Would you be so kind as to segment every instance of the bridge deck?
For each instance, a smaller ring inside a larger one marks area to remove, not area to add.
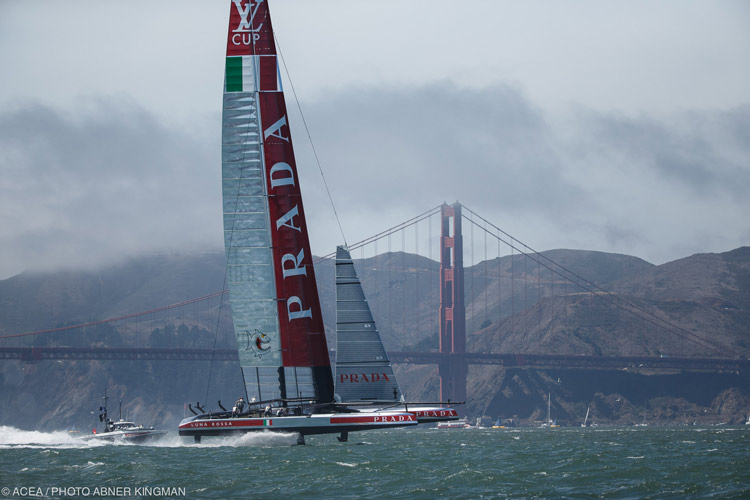
[[[581,356],[534,354],[482,353],[453,354],[434,352],[416,352],[401,351],[388,353],[392,363],[419,364],[438,364],[446,362],[452,357],[464,356],[468,364],[491,365],[543,369],[630,370],[671,370],[709,372],[737,372],[750,369],[750,360],[744,359],[689,357],[611,356]],[[29,362],[48,360],[135,360],[184,361],[211,360],[230,361],[239,359],[235,349],[216,349],[122,348],[31,347],[0,347],[0,359],[15,359]]]

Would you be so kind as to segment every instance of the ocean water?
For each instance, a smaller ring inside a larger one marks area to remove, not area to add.
[[[750,426],[701,428],[689,427],[514,429],[445,429],[423,428],[351,433],[347,443],[339,443],[334,435],[306,437],[306,446],[297,446],[295,435],[249,434],[228,438],[205,438],[199,446],[172,433],[149,445],[85,443],[74,440],[65,432],[41,433],[0,426],[0,498],[139,498],[276,499],[285,498],[340,499],[380,498],[427,499],[532,498],[537,499],[578,498],[589,499],[750,498]]]

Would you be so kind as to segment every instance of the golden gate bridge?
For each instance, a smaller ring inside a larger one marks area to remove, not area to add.
[[[422,338],[417,348],[388,351],[393,363],[433,364],[438,366],[441,400],[466,401],[466,379],[469,365],[496,365],[536,369],[667,370],[710,372],[740,372],[750,367],[750,361],[727,354],[727,349],[703,338],[629,298],[608,291],[546,255],[536,251],[461,204],[443,204],[405,222],[350,246],[353,257],[358,249],[361,278],[382,335],[394,343],[407,337],[405,331],[416,331]],[[33,362],[51,360],[236,361],[237,348],[215,346],[219,328],[229,328],[228,307],[222,306],[226,289],[197,298],[111,318],[22,333],[0,335],[0,359]],[[540,333],[545,328],[543,308],[553,309],[547,316],[554,316],[556,306],[566,322],[568,305],[586,300],[636,318],[646,331],[661,330],[681,341],[690,342],[715,356],[707,357],[610,353],[568,353],[534,352],[534,346],[519,352],[467,352],[467,332],[473,334],[494,324],[502,330]],[[148,333],[194,329],[198,324],[215,331],[213,345],[136,347],[106,345],[106,335],[93,345],[64,346],[66,332],[77,331],[84,335],[105,326],[124,333],[120,336],[142,344]],[[331,264],[332,253],[315,261],[322,303],[333,303],[332,264],[326,277],[324,267]],[[468,225],[469,247],[466,253],[464,224]],[[38,339],[50,339],[46,346]],[[468,255],[469,267],[463,265]]]

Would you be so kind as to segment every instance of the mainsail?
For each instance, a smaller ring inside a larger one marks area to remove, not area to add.
[[[232,315],[247,396],[258,401],[275,399],[306,398],[327,402],[333,400],[333,383],[305,218],[268,6],[264,0],[233,0],[228,31],[222,125],[222,174],[224,234]]]
[[[339,245],[336,251],[335,275],[336,281],[336,340],[337,352],[336,359],[335,390],[337,398],[345,402],[376,400],[381,401],[399,401],[402,397],[389,359],[384,347],[358,277],[349,250]]]

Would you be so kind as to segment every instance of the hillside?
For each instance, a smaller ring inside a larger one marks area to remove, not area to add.
[[[465,270],[468,351],[479,352],[616,355],[750,356],[750,248],[745,247],[721,254],[700,254],[657,266],[631,256],[572,250],[553,250],[533,259],[517,255],[480,263]],[[714,420],[739,421],[750,408],[747,375],[698,377],[677,374],[549,373],[472,365],[469,374],[467,414],[534,420],[545,405],[546,392],[553,392],[553,406],[561,419],[578,420],[592,401],[596,404],[592,412],[600,421],[629,422],[645,418],[668,421],[709,416]],[[240,391],[238,369],[231,364],[80,361],[29,363],[0,360],[0,425],[55,428],[84,425],[106,385],[115,398],[122,397],[143,422],[173,426],[183,413],[186,401],[234,400]],[[25,273],[0,282],[0,336],[125,315],[212,294],[222,289],[224,261],[222,253],[186,256],[170,255],[146,257],[95,272]],[[355,262],[387,350],[437,350],[438,263],[417,255],[391,253]],[[236,342],[224,319],[217,334],[216,303],[202,314],[180,323],[165,318],[152,325],[107,325],[60,337],[47,335],[23,339],[36,345],[167,346],[236,347]],[[396,365],[402,389],[413,400],[435,400],[438,395],[437,367]],[[316,270],[329,342],[335,347],[333,261],[320,261]],[[549,259],[585,281],[578,284],[557,275],[543,265]],[[5,340],[3,345],[18,345],[17,341]],[[205,382],[211,372],[210,393]]]

